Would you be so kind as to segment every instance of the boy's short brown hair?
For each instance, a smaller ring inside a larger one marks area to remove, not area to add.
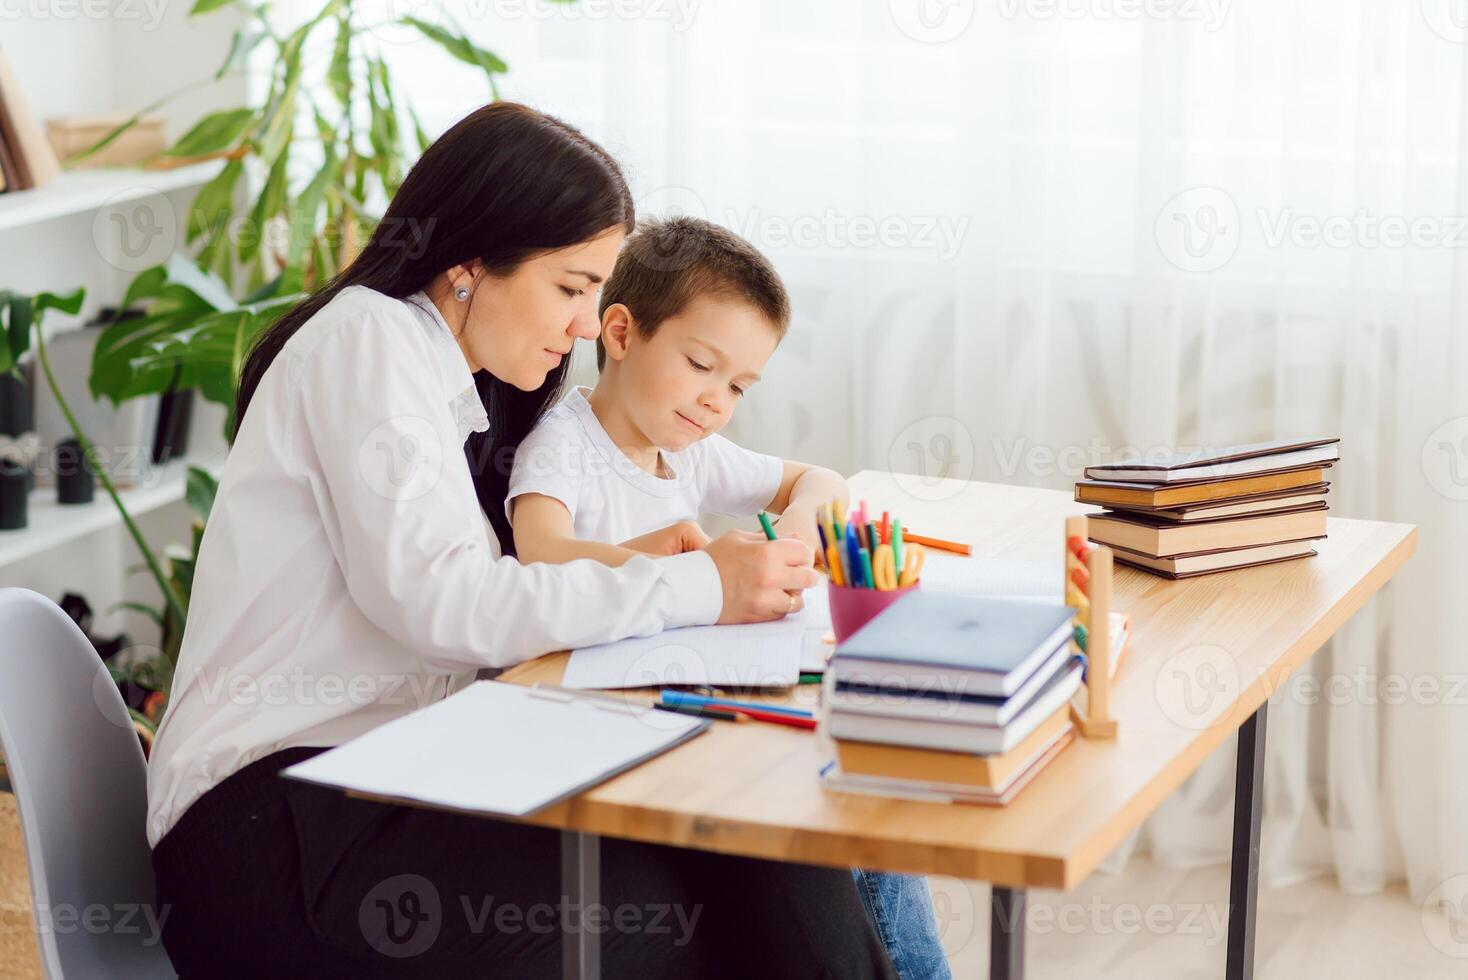
[[[600,294],[599,317],[613,304],[623,303],[633,315],[636,330],[643,339],[651,338],[664,321],[679,314],[696,298],[710,294],[749,303],[767,319],[779,338],[783,338],[790,321],[790,299],[778,274],[766,258],[743,238],[712,222],[692,217],[641,220],[624,246]],[[600,336],[597,340],[597,370],[605,368],[606,352]]]

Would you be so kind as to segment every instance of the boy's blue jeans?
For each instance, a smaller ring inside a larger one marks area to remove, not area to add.
[[[902,980],[952,980],[949,965],[939,937],[930,894],[924,876],[868,871],[860,868],[851,870],[866,911]]]

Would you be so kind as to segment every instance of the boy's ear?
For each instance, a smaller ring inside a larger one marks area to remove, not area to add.
[[[624,304],[619,303],[609,306],[602,316],[601,337],[607,356],[610,360],[620,361],[626,356],[631,336],[635,328],[635,322],[629,309]]]

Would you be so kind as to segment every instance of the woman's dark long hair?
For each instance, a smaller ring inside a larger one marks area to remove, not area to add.
[[[410,297],[452,266],[479,260],[489,274],[504,275],[537,253],[582,243],[618,226],[631,233],[635,208],[622,171],[606,151],[568,124],[519,104],[500,102],[482,107],[460,121],[429,146],[410,171],[364,249],[348,267],[270,327],[253,346],[242,369],[235,414],[237,432],[261,378],[289,338],[346,286],[362,285],[396,298]],[[568,365],[567,358],[536,391],[524,392],[482,370],[474,379],[492,426],[486,433],[473,433],[464,447],[479,499],[506,553],[513,554],[513,541],[503,508],[515,450],[560,391]]]

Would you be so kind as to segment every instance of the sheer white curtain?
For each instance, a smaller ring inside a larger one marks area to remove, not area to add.
[[[745,234],[775,260],[795,296],[796,324],[733,429],[757,448],[853,470],[875,466],[1066,489],[1085,464],[1134,448],[1222,444],[1309,433],[1340,434],[1344,462],[1332,473],[1334,514],[1418,523],[1419,551],[1395,585],[1354,618],[1300,679],[1276,697],[1270,720],[1263,869],[1267,885],[1330,871],[1347,890],[1369,891],[1402,877],[1419,900],[1468,868],[1468,771],[1457,751],[1468,729],[1459,607],[1464,590],[1468,481],[1468,298],[1464,120],[1468,27],[1443,3],[1046,0],[839,2],[608,0],[572,7],[460,0],[454,14],[513,67],[506,93],[577,122],[625,162],[645,212],[698,212]],[[1232,790],[1232,747],[1215,756],[1110,863],[1118,868],[1137,843],[1171,863],[1225,861]],[[483,83],[423,45],[401,44],[392,53],[426,118],[440,128],[484,97]]]

